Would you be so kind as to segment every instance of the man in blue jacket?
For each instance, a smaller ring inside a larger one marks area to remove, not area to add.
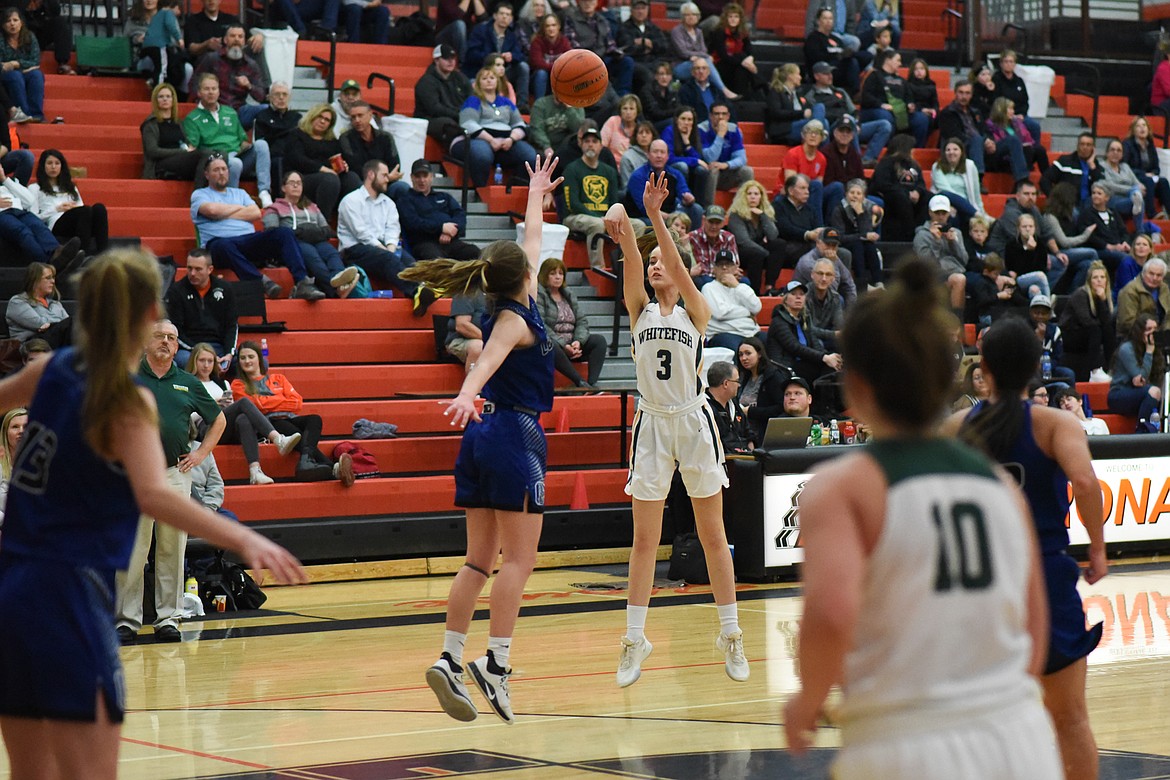
[[[623,201],[631,217],[647,218],[643,200],[645,186],[651,174],[657,175],[664,171],[668,174],[667,183],[670,193],[662,208],[664,214],[679,210],[684,211],[690,217],[692,225],[699,225],[703,219],[703,210],[688,187],[684,176],[678,171],[667,166],[670,152],[665,141],[657,139],[651,143],[648,153],[648,162],[632,173],[628,184],[627,193]]]
[[[418,158],[411,167],[411,189],[400,197],[397,202],[404,236],[416,261],[443,258],[466,260],[480,258],[480,248],[460,238],[466,233],[466,215],[458,201],[447,192],[433,190],[433,173],[430,162]]]
[[[699,124],[698,128],[702,144],[702,157],[708,164],[707,190],[702,202],[714,204],[716,190],[732,190],[754,178],[754,171],[747,163],[743,135],[737,124],[730,121],[731,115],[729,106],[724,100],[716,100],[710,107],[707,120]]]
[[[517,106],[525,114],[528,110],[530,67],[521,48],[520,36],[513,22],[513,8],[509,2],[501,2],[496,7],[491,20],[482,22],[473,27],[468,38],[466,56],[463,63],[463,70],[474,83],[476,73],[483,67],[487,56],[497,53],[502,55],[506,63],[506,75],[515,89]]]

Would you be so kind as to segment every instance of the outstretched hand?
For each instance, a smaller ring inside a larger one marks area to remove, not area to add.
[[[615,242],[620,244],[621,237],[624,234],[627,217],[625,207],[620,202],[610,207],[603,219],[603,221],[607,235]]]
[[[669,196],[669,189],[667,183],[667,172],[663,171],[656,175],[651,173],[645,186],[643,201],[645,210],[648,216],[652,211],[659,211]]]
[[[256,533],[239,551],[241,555],[256,575],[257,584],[264,584],[264,570],[270,573],[276,582],[286,584],[302,584],[308,582],[308,577],[300,562],[289,551]]]
[[[530,163],[525,162],[525,166],[530,179],[529,184],[530,190],[536,191],[542,195],[553,192],[563,181],[563,177],[559,177],[554,181],[552,175],[558,163],[559,158],[553,156],[537,157],[535,170]]]

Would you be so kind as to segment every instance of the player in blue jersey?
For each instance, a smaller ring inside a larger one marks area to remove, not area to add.
[[[543,218],[542,199],[563,181],[551,179],[557,158],[547,158],[527,170],[530,177],[524,246],[504,239],[486,246],[480,259],[463,261],[439,260],[420,262],[400,275],[448,296],[484,291],[492,298],[493,310],[482,322],[484,350],[446,411],[452,426],[466,426],[455,469],[456,505],[466,508],[467,560],[455,577],[450,590],[443,648],[440,658],[425,674],[445,713],[460,721],[474,720],[478,714],[464,683],[463,650],[476,604],[501,552],[504,558],[490,593],[490,632],[486,654],[466,666],[496,715],[509,724],[514,722],[508,689],[510,646],[524,588],[535,563],[545,504],[546,441],[539,416],[553,407],[553,348],[536,305]],[[485,400],[482,413],[476,410],[475,399],[481,392]]]
[[[805,560],[802,571],[804,605],[798,646],[801,689],[785,706],[784,723],[790,750],[804,752],[831,686],[841,684],[842,698],[837,717],[843,745],[830,772],[835,779],[912,778],[919,780],[1053,780],[1063,777],[1052,729],[1036,678],[1045,656],[1047,615],[1037,545],[1025,502],[1010,477],[975,450],[940,434],[938,424],[949,403],[956,368],[950,340],[954,320],[942,305],[935,269],[922,260],[900,263],[897,280],[886,290],[861,297],[847,318],[841,338],[846,396],[855,417],[865,421],[876,441],[818,467],[800,497],[800,527]]]
[[[1024,320],[1008,318],[995,323],[982,338],[982,369],[990,391],[990,400],[950,419],[950,428],[1000,462],[1019,481],[1028,500],[1039,539],[1051,618],[1048,655],[1041,681],[1046,703],[1054,722],[1067,777],[1071,780],[1091,780],[1098,775],[1098,754],[1089,721],[1086,699],[1087,655],[1099,644],[1103,626],[1085,627],[1085,614],[1077,586],[1081,570],[1066,551],[1069,541],[1066,520],[1070,505],[1068,491],[1070,483],[1078,514],[1089,536],[1089,564],[1084,577],[1093,584],[1106,575],[1108,568],[1103,532],[1103,504],[1100,486],[1092,466],[1087,437],[1076,419],[1058,409],[1038,406],[1026,400],[1028,382],[1037,374],[1042,348],[1030,326]]]
[[[0,725],[13,778],[114,778],[125,706],[123,679],[114,627],[114,574],[128,564],[140,513],[146,513],[222,547],[237,551],[253,569],[269,569],[280,582],[304,582],[306,575],[292,554],[251,530],[211,512],[167,487],[153,395],[132,379],[153,325],[161,315],[161,280],[156,260],[144,252],[120,250],[102,254],[81,276],[77,349],[64,349],[0,382],[0,409],[31,402],[28,425],[14,461],[0,548]]]
[[[630,559],[626,633],[622,640],[616,681],[621,688],[631,685],[640,678],[642,661],[653,651],[645,631],[665,502],[675,470],[679,471],[693,506],[720,623],[715,645],[725,655],[725,671],[731,679],[743,683],[750,675],[738,620],[733,565],[724,529],[722,489],[728,485],[723,452],[713,413],[707,404],[701,374],[703,337],[712,311],[682,260],[675,236],[666,225],[661,206],[669,195],[666,175],[651,176],[644,187],[644,207],[654,230],[635,240],[632,223],[620,203],[611,208],[604,219],[610,236],[620,243],[624,258],[624,298],[631,322],[635,367],[640,398],[631,442],[629,476],[625,491],[632,496],[634,540]],[[656,298],[651,302],[645,288],[647,278]]]

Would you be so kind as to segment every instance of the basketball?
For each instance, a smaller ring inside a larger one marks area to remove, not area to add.
[[[604,94],[608,86],[608,74],[606,66],[600,57],[590,50],[574,49],[558,57],[551,69],[550,80],[552,91],[560,101],[570,106],[585,108],[594,105]]]

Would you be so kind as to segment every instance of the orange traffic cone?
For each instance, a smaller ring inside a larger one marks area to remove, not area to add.
[[[565,433],[569,432],[569,419],[568,408],[565,407],[561,409],[556,428],[556,433]]]
[[[590,507],[587,495],[587,490],[585,478],[583,472],[577,472],[572,497],[570,504],[570,509],[575,511],[580,510],[588,510]]]

